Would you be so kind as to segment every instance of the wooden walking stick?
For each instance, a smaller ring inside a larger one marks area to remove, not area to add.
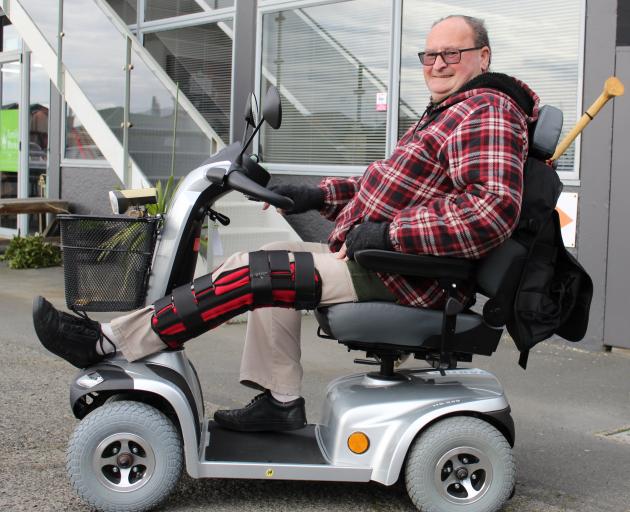
[[[585,112],[573,128],[558,145],[555,152],[551,158],[551,161],[556,161],[566,150],[586,126],[597,114],[606,103],[613,97],[624,95],[624,85],[618,78],[613,76],[608,78],[605,82],[603,91],[595,101]]]

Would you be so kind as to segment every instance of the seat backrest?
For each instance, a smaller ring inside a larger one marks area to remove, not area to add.
[[[528,228],[532,217],[536,217],[536,209],[547,207],[557,199],[553,194],[544,201],[539,201],[540,189],[545,187],[545,181],[539,178],[553,172],[548,178],[559,181],[552,168],[543,163],[553,155],[562,130],[563,116],[560,110],[552,106],[545,105],[540,110],[537,122],[530,130],[530,147],[524,171],[523,208],[519,225],[512,237],[491,252],[479,262],[476,275],[478,291],[489,298],[494,298],[501,294],[503,301],[513,299],[528,252],[527,246],[517,240],[522,231]],[[501,318],[489,319],[493,324],[501,323]],[[487,313],[484,308],[484,318]]]
[[[487,256],[480,261],[476,274],[477,286],[477,290],[487,297],[491,298],[495,297],[499,293],[501,286],[505,284],[507,273],[519,273],[522,268],[522,264],[527,255],[527,250],[524,245],[511,238],[500,246],[491,251]]]
[[[545,105],[540,108],[538,118],[536,122],[530,130],[530,139],[528,157],[537,158],[544,161],[548,160],[554,153],[559,140],[563,125],[563,115],[562,111],[555,107],[550,105]]]

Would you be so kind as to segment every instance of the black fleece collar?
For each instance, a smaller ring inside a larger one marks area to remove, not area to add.
[[[516,79],[503,73],[487,72],[479,75],[472,79],[451,95],[448,97],[473,89],[484,88],[495,89],[511,97],[528,116],[532,116],[535,102],[531,96]]]

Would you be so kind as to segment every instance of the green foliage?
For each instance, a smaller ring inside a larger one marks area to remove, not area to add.
[[[109,256],[121,257],[114,252],[121,249],[125,252],[136,252],[140,251],[147,241],[149,235],[144,224],[139,222],[137,223],[131,223],[120,231],[99,245],[98,249],[102,250],[97,258],[99,262],[106,260]]]
[[[61,253],[59,248],[49,243],[45,242],[41,235],[37,234],[36,235],[23,237],[19,236],[13,238],[10,243],[4,255],[0,256],[0,260],[8,262],[9,268],[16,269],[39,268],[57,266],[61,265]]]
[[[154,216],[166,213],[181,182],[179,179],[175,184],[175,179],[173,175],[170,175],[163,187],[161,180],[156,183],[157,203],[146,205],[146,210],[149,215]]]

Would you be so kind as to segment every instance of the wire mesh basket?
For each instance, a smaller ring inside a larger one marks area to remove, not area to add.
[[[159,217],[137,218],[121,216],[65,215],[59,215],[63,256],[65,292],[67,306],[71,309],[81,311],[128,311],[143,306],[147,290],[148,278],[157,236]]]

